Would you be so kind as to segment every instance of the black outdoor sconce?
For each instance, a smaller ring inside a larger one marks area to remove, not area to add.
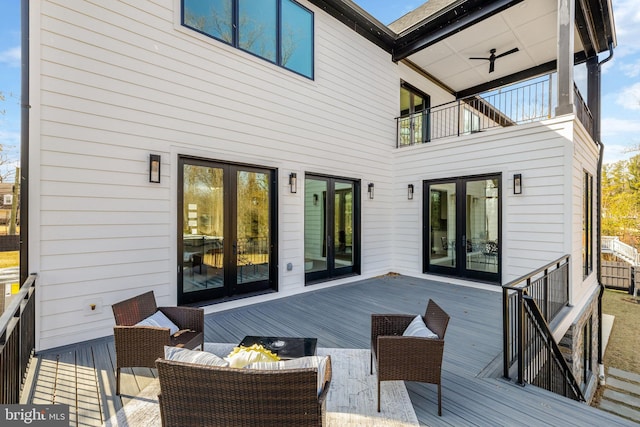
[[[150,154],[149,167],[149,182],[154,183],[160,183],[161,160],[161,156],[157,154]]]
[[[520,174],[515,174],[514,177],[514,194],[522,194],[522,175]]]

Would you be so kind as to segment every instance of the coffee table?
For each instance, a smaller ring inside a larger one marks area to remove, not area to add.
[[[255,344],[258,344],[278,355],[282,359],[289,359],[316,355],[317,338],[287,337],[277,337],[255,336],[245,336],[239,345],[248,347]]]

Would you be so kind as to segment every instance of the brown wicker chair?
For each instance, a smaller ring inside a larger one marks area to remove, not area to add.
[[[373,373],[373,364],[375,358],[378,380],[378,411],[380,411],[380,381],[398,380],[413,381],[437,384],[438,388],[438,415],[441,415],[441,370],[444,346],[444,337],[449,320],[449,316],[434,302],[430,298],[423,320],[430,330],[437,334],[439,338],[402,337],[403,332],[415,317],[415,315],[391,314],[373,314],[371,318],[371,373]]]
[[[164,356],[164,346],[177,346],[192,349],[204,345],[204,313],[203,309],[184,307],[157,307],[153,290],[143,294],[112,305],[115,321],[114,334],[116,354],[116,394],[120,395],[120,372],[123,367],[145,367],[154,368],[156,359]],[[159,310],[164,313],[181,330],[172,336],[168,333],[170,329],[135,325]]]
[[[156,363],[160,385],[159,403],[163,427],[206,426],[320,426],[324,425],[326,399],[331,378],[331,359],[328,358],[324,372],[323,389],[319,396],[317,392],[318,382],[318,370],[314,368],[276,370],[260,370],[198,365],[159,358]]]

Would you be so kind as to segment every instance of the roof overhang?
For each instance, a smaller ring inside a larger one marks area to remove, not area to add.
[[[344,23],[391,54],[394,61],[404,60],[421,70],[447,88],[456,96],[469,95],[554,71],[557,63],[558,27],[558,0],[432,0],[386,27],[350,0],[309,0],[314,4]],[[577,65],[617,45],[611,0],[575,0],[574,60]],[[496,49],[496,55],[516,47],[519,52],[496,59],[494,72],[489,72],[489,61],[473,60],[470,57],[488,57],[491,49]]]

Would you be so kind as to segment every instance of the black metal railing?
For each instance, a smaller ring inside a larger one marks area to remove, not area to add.
[[[583,98],[577,86],[574,83],[574,104],[576,108],[576,115],[585,128],[592,137],[594,136],[594,123],[593,116],[591,112]]]
[[[534,122],[554,117],[555,103],[552,74],[528,83],[523,83],[446,103],[418,112],[396,118],[397,130],[397,147],[402,147],[426,143],[440,138],[460,136],[499,127],[504,127]],[[592,136],[593,134],[593,118],[577,87],[574,84],[576,115]]]
[[[586,401],[583,394],[558,345],[555,340],[549,327],[534,299],[524,294],[523,301],[524,305],[525,321],[522,332],[525,345],[521,357],[525,366],[524,375],[524,382],[534,385],[578,401]]]
[[[503,376],[509,379],[512,366],[517,365],[517,382],[523,386],[526,382],[540,386],[552,391],[574,389],[577,384],[573,375],[563,358],[548,325],[568,303],[570,280],[570,255],[565,255],[557,260],[527,275],[513,281],[503,286]],[[567,394],[560,393],[569,397],[575,395],[573,391]],[[556,360],[559,356],[563,361]]]
[[[17,294],[13,296],[8,306],[0,318],[0,404],[19,404],[20,394],[29,363],[35,347],[35,305],[36,275],[32,274],[26,280]]]

